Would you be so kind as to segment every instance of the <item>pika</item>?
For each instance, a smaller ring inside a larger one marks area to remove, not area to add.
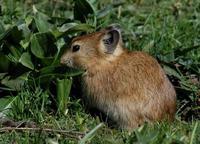
[[[72,40],[71,48],[65,51],[61,57],[61,63],[69,67],[84,69],[86,71],[82,76],[82,81],[83,97],[89,107],[98,109],[105,114],[121,128],[124,129],[131,129],[137,127],[145,122],[151,123],[157,121],[167,120],[172,121],[174,118],[176,110],[176,93],[174,88],[156,59],[144,52],[136,51],[131,52],[124,48],[121,36],[121,30],[116,26],[111,26],[97,32],[77,37]]]

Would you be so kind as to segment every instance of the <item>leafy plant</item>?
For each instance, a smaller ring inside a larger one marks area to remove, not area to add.
[[[63,21],[62,23],[59,23],[53,26],[53,17],[38,10],[36,5],[32,5],[32,10],[25,14],[24,16],[20,12],[19,19],[16,23],[9,25],[7,29],[3,24],[1,24],[0,47],[1,47],[0,54],[2,55],[0,65],[1,75],[1,89],[3,90],[1,96],[8,94],[3,91],[9,90],[9,92],[14,91],[20,92],[26,86],[23,84],[27,83],[33,85],[35,84],[40,87],[45,91],[48,90],[51,94],[51,83],[57,84],[58,107],[64,111],[66,105],[64,101],[69,94],[71,84],[70,79],[71,75],[75,76],[81,74],[77,70],[71,71],[67,70],[67,68],[62,68],[59,63],[59,58],[63,49],[67,47],[64,43],[68,44],[72,36],[78,33],[82,32],[86,32],[90,31],[94,29],[93,25],[83,23],[83,16],[86,21],[88,14],[92,14],[94,18],[95,16],[94,11],[92,11],[92,5],[87,1],[79,1],[75,1],[74,13],[75,19],[73,20],[68,17],[62,17]],[[9,16],[12,16],[17,6],[22,6],[18,2],[16,5],[12,2],[13,8],[9,8],[12,1],[8,1],[11,3],[4,3],[8,5],[4,8],[3,13],[9,13]],[[86,6],[91,7],[91,10],[81,13],[80,12],[85,10]],[[63,90],[67,91],[65,94]],[[79,13],[76,9],[80,10]],[[3,16],[4,20],[7,19]]]

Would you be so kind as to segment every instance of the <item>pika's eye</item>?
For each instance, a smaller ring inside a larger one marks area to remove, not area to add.
[[[74,45],[72,48],[72,52],[76,52],[80,49],[80,45]]]

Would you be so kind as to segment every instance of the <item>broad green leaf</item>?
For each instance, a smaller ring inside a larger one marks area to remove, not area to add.
[[[37,28],[39,32],[47,32],[49,30],[48,25],[45,24],[44,19],[43,21],[40,17],[40,19],[38,18],[34,18]]]
[[[65,13],[67,17],[63,16],[64,17],[57,16],[53,16],[51,17],[51,21],[52,21],[57,25],[62,25],[64,23],[68,23],[66,22],[70,23],[74,21],[72,18],[73,18],[73,12],[71,11],[67,11],[66,9]]]
[[[41,59],[41,64],[43,64],[43,67],[47,66],[54,65],[54,57],[45,57]]]
[[[6,56],[9,61],[14,63],[17,64],[19,59],[14,56],[10,53]]]
[[[49,75],[49,74],[53,75],[57,75],[61,74],[59,75],[64,75],[66,77],[71,77],[75,76],[80,75],[85,72],[82,70],[75,69],[62,66],[46,66],[48,67],[43,67],[43,68],[39,70],[41,76],[42,75]]]
[[[48,32],[49,31],[51,26],[49,22],[48,21],[48,17],[45,15],[41,13],[37,13],[36,17],[34,19],[39,32]]]
[[[65,23],[67,24],[63,24],[59,29],[60,32],[65,32],[78,25],[77,23]]]
[[[26,67],[27,67],[33,70],[34,68],[34,66],[31,60],[31,55],[27,52],[25,52],[25,54],[24,52],[19,60],[20,63]]]
[[[23,38],[23,31],[22,30],[17,27],[19,26],[14,26],[11,30],[7,38],[6,39],[10,45],[11,44],[12,44],[16,46],[20,44],[19,43]]]
[[[89,18],[89,15],[93,15],[94,18],[95,13],[94,9],[90,2],[87,0],[75,0],[74,11],[74,19],[77,20],[78,20],[84,23],[86,22],[87,18]]]
[[[25,49],[27,49],[29,47],[30,41],[28,40],[22,40],[20,43],[21,46]]]
[[[8,73],[0,73],[0,79],[3,79],[6,75]]]
[[[5,55],[0,52],[0,72],[7,72],[10,64],[9,60],[7,59]]]
[[[28,27],[25,23],[18,25],[18,29],[23,31],[24,37],[27,38],[25,37],[30,37],[31,32],[30,31]]]
[[[42,13],[38,12],[37,12],[35,17],[34,18],[35,24],[36,22],[36,26],[38,30],[38,31],[44,33],[44,32],[48,32],[51,26],[49,22],[48,21],[49,17]]]
[[[0,20],[0,34],[4,33],[5,31],[5,29],[3,24]]]
[[[70,33],[81,32],[88,32],[94,30],[94,27],[92,25],[86,24],[81,24],[71,23],[67,23],[69,24],[65,24],[60,28],[59,29],[60,32]]]
[[[0,36],[0,44],[4,38],[8,35],[11,29],[10,29],[6,31],[1,33]]]
[[[44,58],[53,58],[57,51],[56,44],[55,46],[55,41],[56,41],[54,37],[51,33],[47,32],[49,33],[37,33],[32,36],[31,41],[31,52],[37,57],[41,59]]]
[[[25,22],[28,27],[32,22],[33,20],[33,16],[28,16],[25,18]]]
[[[57,101],[58,111],[61,115],[61,113],[64,114],[67,108],[67,105],[69,101],[69,95],[71,90],[72,80],[70,79],[57,79]]]
[[[109,14],[113,9],[113,6],[111,5],[106,6],[104,9],[98,11],[97,14],[97,18],[99,19],[103,18]]]
[[[41,69],[40,69],[39,73],[40,71],[40,75],[51,74],[55,74],[55,69],[58,67],[54,66],[46,66],[48,67],[44,67]]]
[[[80,32],[90,32],[94,31],[95,28],[91,25],[90,24],[86,24],[82,23],[84,24],[71,23],[67,23],[65,24],[64,24],[60,27],[58,29],[54,29],[52,32],[54,36],[54,37],[59,38],[65,36],[69,36],[69,34],[74,34]]]
[[[14,26],[8,29],[2,34],[0,34],[0,43],[2,40],[6,40],[4,39],[11,41],[11,43],[17,44],[22,38],[22,31],[17,28],[19,27],[16,26]]]
[[[24,39],[20,41],[20,44],[25,50],[29,45],[31,37],[31,31],[29,29],[27,24],[23,23],[24,24],[20,24],[18,27],[19,30],[22,30]]]
[[[65,76],[70,77],[71,77],[83,74],[84,72],[84,70],[75,69],[71,68],[66,68],[68,67],[64,68],[63,66],[61,67],[65,73]]]
[[[53,33],[56,38],[58,38],[66,35],[67,36],[70,34],[74,34],[78,32],[90,32],[94,31],[95,28],[91,25],[89,24],[81,23],[83,24],[71,23],[65,23],[67,24],[63,24],[60,28],[57,29],[59,30],[54,30]]]
[[[44,51],[39,42],[36,36],[37,35],[33,35],[31,39],[31,51],[35,56],[39,58],[43,58],[44,56]]]
[[[10,29],[9,29],[4,32],[0,34],[0,44],[1,42],[1,41],[7,37],[12,29],[11,27]]]
[[[15,91],[20,91],[22,88],[24,84],[28,79],[28,77],[30,73],[31,72],[27,72],[18,77],[14,79],[11,78],[11,76],[8,76],[1,80],[1,84],[8,87],[9,88],[10,88]]]
[[[64,38],[60,38],[59,40],[58,38],[56,42],[55,42],[57,49],[57,53],[54,58],[54,63],[56,63],[56,61],[59,61],[60,64],[60,60],[59,57],[62,53],[61,54],[61,50],[64,50],[62,48],[66,46],[67,41],[64,40]]]
[[[20,49],[19,51],[20,48],[19,47],[15,47],[12,45],[7,45],[7,47],[3,48],[4,51],[8,51],[5,53],[9,53],[7,54],[6,55],[7,59],[12,62],[14,63],[18,63],[18,61],[20,58],[22,53]]]

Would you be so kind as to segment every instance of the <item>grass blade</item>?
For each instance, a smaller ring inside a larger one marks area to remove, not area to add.
[[[101,123],[98,125],[87,134],[79,141],[79,144],[85,144],[86,142],[87,141],[91,139],[94,135],[96,131],[102,127],[103,127],[103,125],[105,124]]]
[[[190,143],[191,144],[193,144],[195,136],[195,132],[196,132],[198,126],[198,122],[196,122],[194,128],[192,132]]]

